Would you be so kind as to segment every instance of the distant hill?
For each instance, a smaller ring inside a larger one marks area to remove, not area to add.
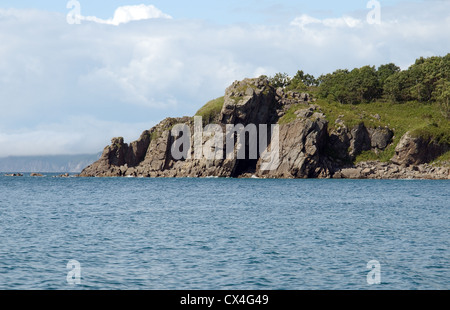
[[[76,173],[81,172],[82,169],[96,161],[100,158],[101,153],[97,154],[73,155],[34,156],[12,156],[4,158],[0,158],[0,172],[45,172],[54,173],[65,172]]]

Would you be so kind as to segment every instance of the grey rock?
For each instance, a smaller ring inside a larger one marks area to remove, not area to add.
[[[151,177],[245,177],[278,178],[374,178],[430,178],[449,179],[449,169],[413,165],[424,163],[445,150],[445,146],[435,147],[431,141],[421,141],[406,135],[397,147],[394,163],[365,162],[351,165],[351,160],[363,151],[370,150],[377,151],[385,149],[392,141],[394,133],[390,128],[366,128],[362,123],[349,130],[342,121],[336,121],[337,126],[328,133],[328,123],[319,105],[311,104],[312,98],[306,94],[291,92],[285,92],[282,88],[274,89],[265,77],[234,82],[226,91],[222,110],[217,119],[224,133],[227,124],[275,124],[293,104],[305,105],[295,112],[298,118],[287,124],[280,125],[280,150],[279,165],[272,170],[262,170],[263,158],[251,159],[195,159],[191,149],[191,159],[176,160],[172,157],[171,148],[174,139],[170,131],[175,124],[186,124],[194,133],[194,125],[192,117],[174,118],[167,118],[149,130],[144,131],[138,140],[128,144],[121,138],[113,138],[110,145],[105,148],[99,160],[84,169],[80,175],[85,177],[92,176],[106,177],[114,176]],[[205,145],[207,137],[201,142]],[[193,146],[193,135],[190,139]],[[408,164],[414,167],[407,168]]]
[[[350,133],[351,137],[350,144],[350,153],[349,151],[350,156],[354,157],[359,154],[363,151],[366,151],[371,149],[371,142],[369,133],[367,129],[362,122],[360,124],[351,129]]]
[[[388,128],[382,128],[381,127],[374,129],[372,128],[368,129],[369,134],[371,142],[371,148],[376,148],[380,150],[384,150],[392,141],[392,139],[394,135],[393,131]]]
[[[410,132],[407,132],[401,139],[397,146],[395,150],[395,154],[391,161],[396,164],[401,165],[417,165],[430,162],[450,149],[450,146],[446,144],[439,144],[426,138],[418,137],[413,136]]]
[[[220,120],[222,124],[241,124],[246,125],[251,123],[254,124],[266,124],[271,122],[277,108],[277,103],[275,99],[275,90],[271,87],[267,77],[261,77],[256,79],[245,79],[242,81],[236,81],[231,86],[226,89],[224,103],[221,113]]]
[[[257,164],[257,177],[282,178],[314,178],[319,177],[323,178],[331,176],[330,170],[327,166],[323,159],[323,154],[327,137],[327,129],[328,121],[321,119],[316,120],[306,119],[298,119],[291,123],[281,126],[280,131],[280,164],[277,169],[270,171],[262,171],[258,169],[261,165],[261,158]]]

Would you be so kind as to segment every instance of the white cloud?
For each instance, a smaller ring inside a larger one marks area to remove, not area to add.
[[[56,154],[60,155],[73,154],[83,154],[96,153],[102,151],[104,146],[108,145],[111,137],[123,137],[128,142],[136,140],[144,130],[150,129],[155,124],[150,122],[140,123],[127,123],[116,121],[105,121],[95,118],[90,115],[83,115],[81,116],[72,116],[61,122],[44,123],[32,128],[23,127],[6,133],[0,133],[0,145],[5,147],[0,148],[0,157],[5,157],[11,155],[21,156],[32,155],[43,155]],[[110,138],[105,138],[105,132],[108,137]]]
[[[142,4],[140,5],[122,6],[116,9],[113,18],[107,19],[101,19],[97,17],[93,16],[79,16],[80,20],[91,21],[102,24],[106,24],[113,25],[117,26],[121,24],[125,24],[134,21],[162,18],[169,19],[173,18],[169,15],[164,13],[153,5],[146,5]]]
[[[359,19],[348,16],[344,16],[339,18],[327,18],[322,20],[313,17],[306,14],[302,14],[301,16],[295,18],[291,23],[292,26],[296,26],[301,28],[301,29],[305,30],[308,25],[312,25],[316,24],[323,25],[327,27],[347,27],[351,28],[358,27],[362,26],[363,22]]]
[[[291,23],[292,26],[297,26],[301,28],[301,29],[305,29],[306,26],[312,24],[321,24],[322,22],[321,20],[310,16],[306,14],[302,14],[301,16],[295,18]]]
[[[292,75],[299,69],[317,76],[341,68],[349,68],[393,62],[405,68],[421,56],[444,55],[450,51],[450,42],[448,38],[450,1],[435,1],[383,9],[381,25],[369,25],[364,18],[368,11],[346,17],[320,19],[304,14],[284,25],[215,25],[204,22],[159,18],[129,24],[124,27],[110,27],[99,23],[83,22],[79,25],[68,25],[64,15],[39,11],[0,9],[0,58],[0,156],[8,155],[79,152],[98,153],[115,135],[123,135],[129,141],[138,137],[141,132],[166,117],[191,115],[207,101],[223,94],[226,87],[234,81],[263,74],[271,75],[277,72],[286,72]],[[132,15],[128,20],[135,20],[139,15]]]

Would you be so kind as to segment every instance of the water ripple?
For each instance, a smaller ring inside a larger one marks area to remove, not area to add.
[[[17,179],[0,177],[0,289],[437,289],[450,289],[449,252],[449,219],[448,196],[450,185],[449,181],[425,181],[291,180],[175,179],[61,179],[48,177],[39,179],[27,178]],[[67,285],[67,262],[74,259],[81,263],[81,286]],[[368,286],[366,278],[368,273],[367,264],[372,259],[381,263],[381,286]]]

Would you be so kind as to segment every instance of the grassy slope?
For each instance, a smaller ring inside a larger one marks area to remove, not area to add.
[[[203,120],[203,124],[208,124],[215,121],[217,116],[219,115],[223,106],[224,102],[224,97],[219,97],[206,103],[200,110],[199,109],[195,115],[196,116],[202,116]]]
[[[377,154],[371,151],[364,152],[356,158],[356,162],[371,160],[378,160],[386,162],[392,158],[395,152],[395,148],[401,138],[407,131],[411,131],[413,135],[425,137],[430,137],[440,143],[446,143],[450,144],[450,121],[443,116],[438,104],[427,104],[415,102],[411,102],[400,104],[392,104],[388,102],[380,101],[355,105],[345,105],[323,99],[319,99],[314,103],[320,106],[328,121],[330,132],[334,127],[337,119],[344,121],[345,125],[350,128],[362,122],[369,128],[383,127],[387,126],[395,132],[394,143],[385,150]],[[224,97],[220,97],[209,102],[200,109],[196,114],[203,117],[204,124],[215,121],[215,118],[219,115],[224,102]],[[296,119],[295,111],[306,108],[304,104],[299,104],[290,108],[284,116],[279,121],[280,124],[286,124]],[[450,152],[448,152],[436,160],[435,162],[450,161]]]
[[[321,107],[329,123],[329,130],[332,130],[337,119],[341,119],[349,129],[362,122],[369,128],[383,127],[387,126],[395,132],[394,143],[384,151],[378,154],[370,151],[363,153],[357,157],[356,161],[374,160],[389,161],[395,153],[395,147],[406,132],[411,131],[413,135],[424,137],[428,137],[440,143],[446,143],[450,144],[450,122],[442,114],[438,104],[426,104],[414,102],[410,102],[401,104],[393,104],[386,102],[380,101],[355,105],[343,105],[336,102],[320,99],[315,103]],[[287,123],[297,118],[294,113],[297,109],[301,109],[305,105],[293,106],[280,120],[280,124]],[[448,160],[450,153],[446,153],[437,160]]]
[[[323,100],[318,102],[332,125],[339,116],[349,128],[362,122],[368,127],[387,126],[394,131],[394,143],[384,151],[378,154],[371,152],[365,152],[358,156],[356,161],[373,160],[389,161],[395,153],[395,147],[406,132],[411,131],[413,135],[423,137],[429,137],[440,143],[446,143],[450,144],[450,122],[441,115],[439,104],[426,104],[414,102],[410,102],[402,104],[393,104],[381,101],[356,105],[342,105]],[[378,114],[380,119],[375,116]]]

